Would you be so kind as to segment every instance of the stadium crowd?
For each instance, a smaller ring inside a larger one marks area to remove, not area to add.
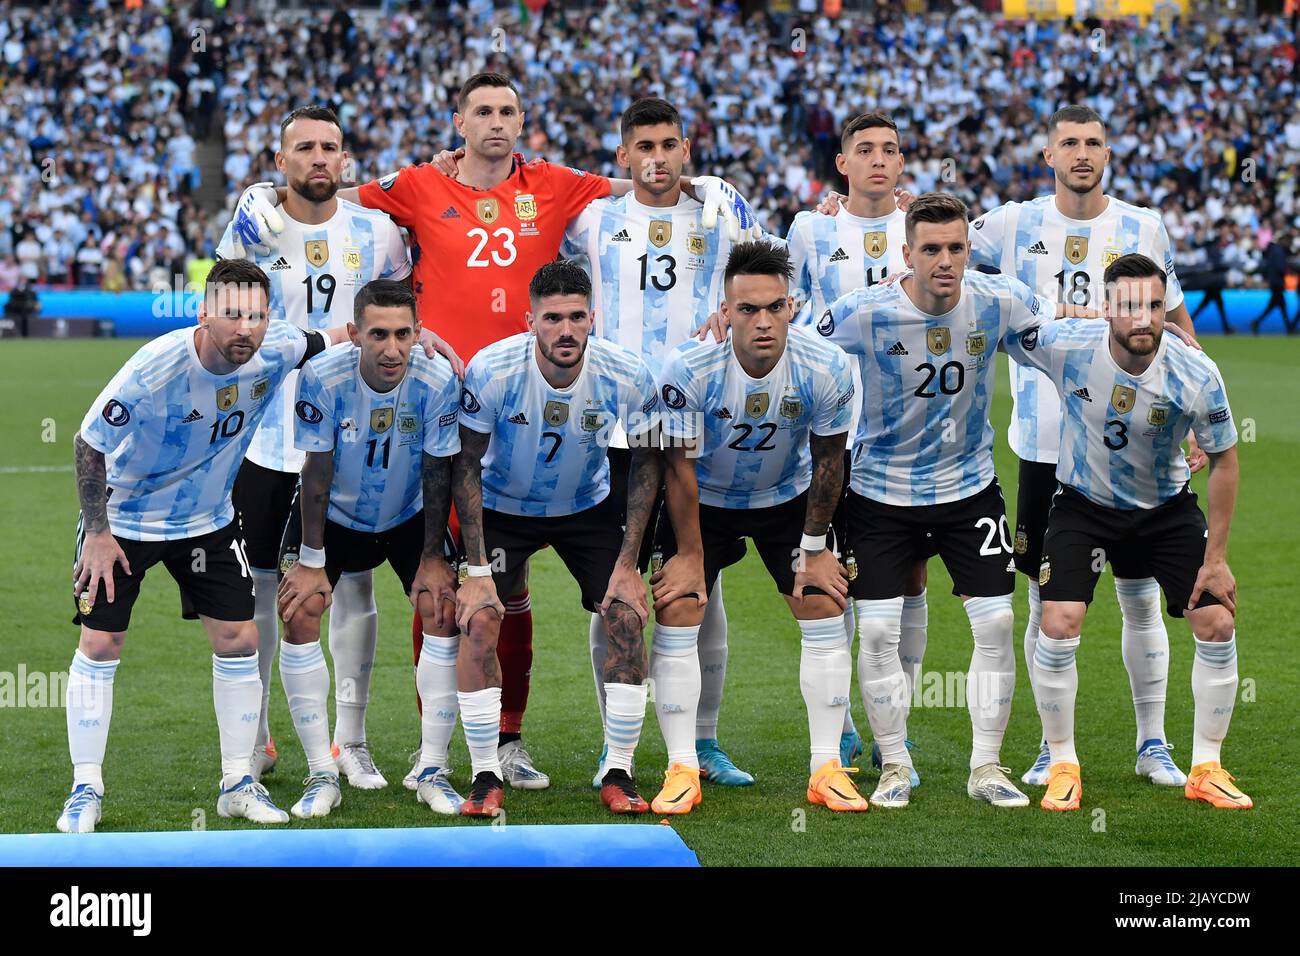
[[[151,8],[123,11],[104,3],[64,3],[38,11],[0,3],[0,145],[11,162],[0,197],[0,292],[21,281],[146,289],[184,271],[184,257],[208,257],[243,187],[273,177],[279,120],[295,107],[315,101],[335,108],[344,124],[358,182],[456,145],[450,119],[457,88],[476,70],[497,69],[517,77],[526,95],[526,152],[612,175],[619,113],[636,98],[658,94],[677,104],[687,121],[695,169],[726,177],[751,199],[765,228],[783,235],[797,212],[840,183],[833,166],[842,122],[869,107],[891,112],[899,124],[911,190],[949,189],[978,211],[1051,191],[1051,172],[1039,154],[1046,116],[1064,102],[1086,102],[1107,118],[1112,156],[1109,190],[1134,203],[1159,207],[1176,244],[1187,287],[1268,285],[1294,252],[1300,148],[1295,27],[1283,18],[1222,17],[1202,22],[1011,22],[964,4],[927,18],[884,12],[869,17],[760,13],[742,22],[734,4],[632,3],[521,15],[518,5],[478,0],[427,11],[394,3],[382,17],[327,8],[275,13],[273,25],[259,17]],[[198,142],[223,137],[226,208],[206,217],[196,205]]]

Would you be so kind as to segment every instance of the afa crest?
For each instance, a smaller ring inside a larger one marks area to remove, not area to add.
[[[1107,267],[1123,254],[1118,248],[1108,248],[1103,251],[1102,262],[1103,270]]]
[[[386,431],[391,427],[394,417],[394,412],[392,408],[384,407],[371,410],[370,422],[371,430],[377,433],[382,433]]]
[[[1041,587],[1045,585],[1050,581],[1051,575],[1051,569],[1050,562],[1045,560],[1041,565],[1039,575],[1039,586]]]
[[[267,394],[269,387],[269,379],[261,379],[254,383],[251,390],[250,399],[253,401],[257,401],[263,398]]]
[[[687,236],[687,250],[690,255],[704,255],[706,250],[706,241],[703,235],[693,234]]]
[[[1150,425],[1159,428],[1165,426],[1168,422],[1169,405],[1164,404],[1153,404],[1148,411],[1147,420]]]
[[[304,245],[305,254],[307,259],[313,266],[320,267],[326,264],[329,259],[329,249],[327,240],[307,240]]]
[[[1131,411],[1135,405],[1136,397],[1136,389],[1121,385],[1116,385],[1112,391],[1111,406],[1122,415]]]
[[[672,223],[667,221],[655,220],[649,223],[648,232],[649,241],[657,248],[662,248],[670,242],[672,234]]]
[[[418,431],[419,421],[418,416],[411,414],[404,414],[399,416],[398,421],[398,431],[404,434],[410,434]]]
[[[972,332],[967,336],[966,348],[969,355],[974,356],[982,355],[986,352],[988,342],[987,333],[983,332]]]
[[[239,395],[238,384],[236,383],[218,389],[216,392],[216,405],[220,411],[226,411],[233,407],[238,400]]]
[[[359,271],[362,266],[362,260],[360,250],[357,248],[349,247],[344,249],[343,260],[345,267],[350,270]]]
[[[600,430],[604,424],[604,416],[599,410],[590,410],[583,413],[581,420],[581,430],[589,432],[595,432]]]
[[[530,194],[520,194],[515,197],[515,215],[521,222],[535,220],[538,214],[537,206],[535,197]]]
[[[799,397],[791,397],[787,396],[782,398],[779,409],[779,413],[781,417],[789,419],[797,419],[801,416],[802,406]]]

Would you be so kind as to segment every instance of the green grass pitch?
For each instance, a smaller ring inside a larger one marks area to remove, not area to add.
[[[1224,372],[1240,430],[1243,483],[1231,540],[1230,562],[1238,581],[1241,691],[1224,760],[1257,803],[1252,813],[1217,811],[1140,780],[1133,773],[1134,721],[1119,646],[1119,618],[1109,576],[1100,583],[1080,654],[1079,744],[1085,772],[1084,809],[1074,814],[997,810],[966,798],[969,717],[963,705],[914,710],[910,729],[922,785],[905,811],[839,815],[805,804],[807,731],[797,678],[798,630],[753,554],[724,576],[731,652],[720,734],[724,746],[759,782],[746,790],[706,786],[702,808],[672,823],[705,865],[1222,865],[1291,864],[1300,855],[1299,804],[1286,741],[1296,730],[1300,682],[1293,655],[1294,571],[1300,510],[1294,477],[1300,468],[1300,420],[1295,413],[1300,341],[1210,338],[1205,344]],[[126,340],[0,343],[0,509],[3,622],[0,629],[0,675],[66,672],[78,636],[70,621],[70,560],[76,511],[71,442],[89,402],[140,342]],[[118,677],[106,770],[105,831],[246,827],[216,817],[218,746],[211,702],[210,650],[199,624],[180,621],[175,583],[160,567],[151,572],[136,610]],[[525,737],[539,766],[553,777],[548,792],[507,792],[506,824],[610,822],[589,784],[602,740],[587,655],[587,616],[579,606],[577,588],[552,554],[536,560],[532,580],[536,651]],[[419,736],[409,642],[410,608],[390,570],[378,570],[381,636],[368,724],[369,740],[391,786],[375,793],[345,789],[343,806],[326,820],[290,826],[389,827],[482,825],[434,816],[399,784]],[[50,832],[70,782],[63,709],[59,706],[14,707],[12,697],[0,711],[0,832]],[[968,625],[941,563],[930,562],[930,634],[926,672],[964,672],[972,647]],[[1184,622],[1170,620],[1172,668],[1166,726],[1181,767],[1190,761],[1192,640]],[[1018,776],[1037,750],[1038,730],[1019,646],[1025,615],[1023,579],[1016,595],[1018,687],[1002,759]],[[270,715],[282,762],[266,782],[277,803],[286,808],[298,798],[305,765],[276,675]],[[655,719],[648,716],[637,758],[644,794],[654,796],[665,760]],[[1016,470],[1003,433],[1010,405],[1001,367],[995,417],[999,476],[1014,511]],[[468,786],[468,761],[459,729],[452,749],[458,787]],[[868,768],[858,780],[868,790],[875,776]],[[866,728],[854,681],[855,715]],[[624,825],[659,825],[653,817]]]

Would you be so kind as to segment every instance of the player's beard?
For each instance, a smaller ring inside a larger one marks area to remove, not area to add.
[[[314,181],[307,178],[291,184],[291,188],[297,193],[309,201],[318,204],[326,202],[334,197],[339,188],[339,182],[334,180],[320,181]]]
[[[1115,338],[1119,345],[1131,354],[1137,356],[1145,356],[1154,353],[1159,347],[1163,333],[1152,329],[1141,330],[1150,331],[1151,339],[1141,339],[1134,343],[1135,333],[1131,331],[1121,336],[1117,334]]]
[[[545,359],[557,368],[570,369],[581,363],[585,355],[585,342],[580,345],[576,358],[571,361],[561,361],[557,356],[556,351],[562,346],[576,346],[580,344],[575,340],[561,340],[549,347],[539,341],[539,346]]]
[[[225,360],[234,365],[242,365],[248,363],[256,354],[258,347],[257,343],[250,341],[235,341],[228,342],[225,347],[218,349]],[[243,345],[247,348],[236,348]]]
[[[1104,175],[1104,167],[1096,171],[1094,175],[1084,184],[1073,182],[1068,177],[1073,173],[1067,172],[1060,180],[1066,188],[1077,194],[1082,195],[1089,193],[1096,189],[1100,183]]]

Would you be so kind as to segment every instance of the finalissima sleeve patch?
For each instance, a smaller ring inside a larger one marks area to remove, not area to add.
[[[1210,412],[1208,419],[1211,424],[1219,424],[1230,420],[1230,413],[1228,408],[1224,407]]]

